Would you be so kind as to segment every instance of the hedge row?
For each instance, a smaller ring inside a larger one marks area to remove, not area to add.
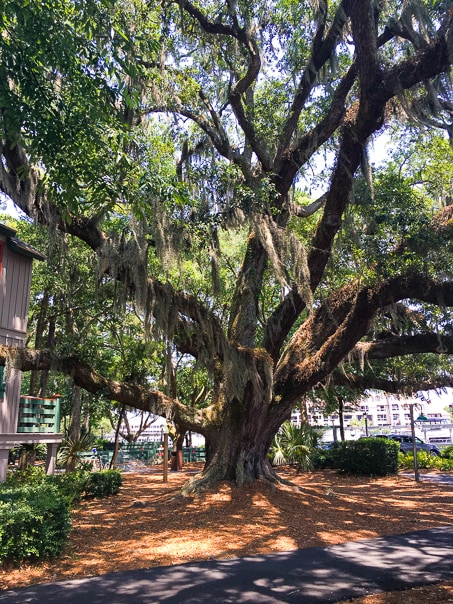
[[[84,497],[102,497],[117,494],[122,482],[122,476],[119,470],[110,470],[93,473],[84,470],[58,476],[46,476],[41,469],[31,468],[25,471],[16,473],[0,486],[0,562],[7,560],[19,561],[24,559],[56,556],[63,550],[71,526],[70,515],[72,504]]]
[[[317,463],[318,467],[330,467],[346,473],[373,476],[384,476],[398,473],[399,451],[399,444],[393,440],[385,439],[364,438],[354,441],[336,442],[332,449],[320,452],[318,461]]]
[[[406,468],[413,468],[414,461],[412,453],[403,454],[399,452],[399,443],[388,439],[362,438],[355,441],[336,442],[330,450],[318,452],[314,467],[323,468],[333,468],[346,473],[374,476],[383,476],[397,473],[399,467]],[[430,469],[437,469],[441,471],[453,471],[453,445],[443,449],[441,456],[434,456],[424,451],[418,451],[417,456],[419,468]]]

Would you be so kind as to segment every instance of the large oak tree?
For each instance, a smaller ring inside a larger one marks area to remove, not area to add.
[[[453,305],[453,285],[446,258],[451,257],[451,196],[427,196],[427,189],[393,165],[380,180],[374,180],[367,149],[374,135],[401,122],[421,137],[427,124],[451,134],[453,108],[449,77],[453,55],[453,10],[444,1],[384,2],[373,0],[254,2],[250,0],[194,2],[66,2],[62,0],[26,8],[8,1],[2,43],[0,189],[34,220],[79,238],[98,256],[99,271],[124,286],[128,305],[135,304],[149,337],[164,338],[170,352],[204,371],[210,392],[201,405],[183,403],[176,381],[164,391],[136,383],[115,381],[80,360],[80,355],[0,347],[0,362],[10,362],[25,371],[51,368],[70,374],[77,385],[117,401],[166,416],[184,430],[200,431],[207,440],[208,459],[204,472],[184,488],[187,492],[226,478],[241,483],[262,477],[276,479],[266,457],[272,437],[306,392],[326,382],[358,388],[381,387],[398,392],[403,386],[384,360],[407,355],[453,354],[447,310]],[[405,386],[415,388],[451,384],[451,373],[443,370]],[[51,28],[51,16],[60,10],[70,27]],[[303,194],[312,173],[311,184],[322,192],[313,201]],[[393,140],[394,148],[410,146],[402,131]],[[210,284],[199,274],[210,270]]]

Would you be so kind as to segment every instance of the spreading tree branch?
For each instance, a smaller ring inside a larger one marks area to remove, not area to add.
[[[386,379],[371,375],[361,376],[352,376],[346,375],[340,372],[336,372],[329,377],[329,386],[341,386],[356,390],[363,392],[366,390],[380,390],[392,394],[407,394],[412,395],[418,391],[424,391],[438,389],[453,386],[453,379],[449,376],[440,376],[424,380],[413,380],[405,378],[404,381],[395,379],[395,380]]]
[[[212,415],[212,407],[201,410],[190,408],[176,400],[169,397],[160,391],[129,382],[120,382],[106,378],[75,356],[59,356],[48,350],[33,350],[25,348],[0,345],[0,366],[5,365],[20,371],[45,370],[52,370],[71,376],[75,384],[94,395],[101,395],[115,401],[140,410],[164,417],[171,418],[190,429],[203,433],[206,418]]]
[[[427,277],[412,274],[404,276],[395,277],[373,287],[358,288],[357,284],[349,284],[334,293],[297,331],[290,341],[277,364],[274,376],[274,390],[278,400],[284,400],[286,404],[291,405],[306,392],[329,375],[368,332],[371,322],[379,309],[397,301],[407,298],[437,305],[453,306],[453,282],[437,282]]]
[[[393,357],[406,355],[431,353],[436,354],[453,354],[453,336],[443,335],[432,333],[425,333],[408,336],[404,335],[399,336],[393,335],[378,341],[366,342],[358,342],[348,355],[347,360],[352,362],[364,359],[368,360],[385,359]]]
[[[383,73],[380,86],[370,90],[365,101],[361,101],[358,107],[353,106],[345,116],[345,123],[338,153],[338,158],[324,208],[324,212],[313,239],[308,261],[311,279],[310,288],[315,291],[321,279],[331,253],[333,242],[341,226],[344,211],[348,204],[355,173],[361,162],[364,146],[370,135],[382,126],[386,103],[399,92],[415,85],[450,69],[452,61],[451,48],[453,44],[453,11],[448,11],[434,41],[405,61]],[[285,298],[272,314],[266,326],[263,346],[276,360],[282,345],[297,318],[305,307],[305,301],[294,288]],[[296,170],[293,165],[289,170]]]

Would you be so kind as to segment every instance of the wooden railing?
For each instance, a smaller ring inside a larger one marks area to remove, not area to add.
[[[56,396],[48,398],[41,398],[28,396],[24,396],[20,398],[17,433],[58,433],[60,422],[60,398]]]

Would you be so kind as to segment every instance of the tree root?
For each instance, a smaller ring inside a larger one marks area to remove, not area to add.
[[[257,480],[262,480],[276,486],[281,485],[299,491],[303,490],[289,481],[282,478],[269,466],[265,462],[256,468],[254,473],[241,474],[234,479],[229,479],[226,475],[225,468],[217,466],[209,467],[204,470],[200,473],[190,478],[183,486],[181,490],[181,495],[185,497],[193,496],[201,493],[215,486],[220,482],[229,480],[239,487],[245,484],[250,484]]]

